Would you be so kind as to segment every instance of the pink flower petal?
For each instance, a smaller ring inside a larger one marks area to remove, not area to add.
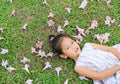
[[[68,78],[64,83],[64,84],[68,84]]]
[[[71,8],[67,7],[66,6],[65,11],[66,9],[69,14],[71,12]]]
[[[28,24],[26,22],[22,27],[23,30],[26,30]]]
[[[8,49],[2,49],[1,54],[7,54],[9,52]]]
[[[52,26],[56,23],[53,22],[53,20],[50,20],[47,22],[48,26],[52,27],[50,26]]]
[[[46,56],[45,51],[39,50],[38,52],[38,56],[41,56],[41,58]]]
[[[81,4],[79,8],[80,8],[84,9],[87,5],[88,2],[85,0],[83,0],[81,3]]]
[[[3,32],[3,28],[0,28],[0,32]]]
[[[58,26],[57,31],[58,33],[64,31],[61,27],[62,26]]]
[[[10,66],[10,67],[5,68],[10,72],[11,72],[16,69],[14,68]]]
[[[47,0],[43,0],[43,4],[47,5],[49,4],[45,1]]]
[[[33,47],[31,47],[31,51],[32,55],[33,53],[37,53],[36,49]]]
[[[1,67],[2,66],[6,68],[8,64],[8,61],[7,60],[3,61],[2,59]]]
[[[49,17],[53,18],[54,16],[54,15],[51,11],[48,16]]]
[[[58,78],[59,76],[59,72],[63,69],[60,67],[56,67],[55,70],[57,73]]]
[[[37,41],[36,44],[36,48],[42,48],[43,42],[39,41]]]
[[[49,57],[47,56],[53,57],[53,52],[49,52],[46,56]]]
[[[32,81],[32,79],[28,79],[26,82],[26,84],[32,84],[33,79]]]
[[[42,69],[44,70],[48,68],[52,68],[51,64],[49,63],[51,62],[46,62],[45,65],[46,66]]]
[[[31,67],[27,64],[25,64],[24,68],[21,69],[23,69],[29,73],[30,73],[28,68]]]
[[[20,61],[25,64],[26,63],[31,61],[27,58],[25,57]]]
[[[15,16],[15,10],[12,10],[11,15],[11,16]]]
[[[68,26],[66,25],[70,25],[69,24],[68,20],[65,20],[64,22],[64,26],[62,27]]]

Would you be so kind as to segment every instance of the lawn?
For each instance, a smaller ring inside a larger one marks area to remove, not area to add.
[[[43,42],[43,45],[41,49],[43,52],[44,50],[46,54],[52,51],[49,44],[48,37],[49,35],[54,34],[54,35],[58,34],[57,30],[57,26],[61,26],[64,31],[60,33],[65,33],[72,36],[76,36],[78,33],[77,28],[76,30],[76,25],[86,30],[90,27],[90,24],[92,20],[96,20],[98,22],[98,26],[94,29],[90,30],[90,32],[87,36],[83,36],[83,40],[80,44],[81,49],[83,47],[84,43],[89,42],[101,43],[97,39],[93,39],[93,35],[98,34],[110,33],[109,40],[108,42],[103,45],[107,45],[111,46],[115,44],[120,43],[120,0],[111,0],[110,4],[106,4],[105,0],[87,0],[88,2],[87,6],[83,9],[79,8],[80,4],[83,0],[46,0],[48,4],[43,4],[43,0],[13,0],[12,4],[9,0],[0,0],[0,37],[3,37],[3,39],[0,39],[0,52],[2,52],[2,49],[8,49],[8,53],[4,54],[0,54],[0,65],[1,65],[3,61],[7,60],[8,62],[8,66],[6,67],[11,66],[16,69],[11,72],[8,71],[5,67],[1,66],[0,67],[0,84],[25,84],[25,82],[29,79],[33,80],[32,83],[35,84],[64,84],[64,83],[68,78],[68,84],[93,84],[92,80],[80,80],[79,75],[74,71],[74,67],[75,63],[72,59],[64,59],[60,58],[55,54],[51,57],[44,57],[38,56],[38,54],[33,53],[32,55],[31,51],[31,47],[35,47],[36,42],[38,41]],[[27,72],[23,69],[25,64],[20,61],[24,58],[22,57],[26,57],[31,61],[26,64],[29,64],[29,72]],[[111,18],[117,20],[109,26],[105,24],[105,20],[106,16],[110,16]],[[42,69],[46,66],[45,65],[46,62],[50,62],[52,66],[52,68],[48,68],[44,70]],[[60,71],[59,78],[55,70],[56,66],[57,67],[61,67],[63,69]],[[54,20],[54,25],[50,26],[46,23],[50,20]],[[67,25],[63,28],[64,23],[65,19],[69,21],[69,25]],[[64,8],[68,7],[72,9],[70,13]],[[54,15],[54,17],[48,17],[48,16],[51,11]],[[28,24],[27,25],[26,29],[21,28],[24,24]],[[11,15],[11,11],[15,10],[15,14]],[[2,31],[3,28],[3,33]]]

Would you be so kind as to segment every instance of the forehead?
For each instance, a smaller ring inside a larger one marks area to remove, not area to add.
[[[72,41],[74,41],[72,39],[68,37],[64,37],[62,42],[62,46],[66,45],[67,44]]]

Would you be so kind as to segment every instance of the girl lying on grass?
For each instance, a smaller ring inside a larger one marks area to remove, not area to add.
[[[58,34],[57,36],[51,35],[49,37],[49,41],[52,48],[54,52],[58,54],[61,58],[70,58],[74,60],[75,61],[75,65],[74,69],[80,76],[87,77],[93,79],[94,83],[95,84],[120,84],[120,44],[115,45],[111,47],[97,44],[93,43],[85,43],[84,48],[83,46],[82,51],[76,41],[73,40],[70,36],[62,34]]]

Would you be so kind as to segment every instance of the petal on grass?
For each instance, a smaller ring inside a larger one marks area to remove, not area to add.
[[[71,9],[72,8],[67,7],[65,9],[70,15]]]
[[[8,64],[8,61],[7,60],[3,61],[2,59],[1,67],[2,66],[6,68]]]
[[[69,21],[67,20],[64,21],[64,26],[63,27],[67,26],[68,24],[69,26]]]
[[[53,18],[54,16],[54,15],[51,11],[48,16],[49,17]]]
[[[60,67],[56,67],[55,70],[57,73],[58,78],[59,76],[59,72],[63,69]]]
[[[10,66],[10,67],[5,68],[10,72],[14,71],[12,70],[16,70],[16,69]]]
[[[27,64],[25,64],[24,68],[21,69],[23,69],[29,73],[30,73],[28,68],[31,67]]]
[[[20,61],[25,64],[26,63],[31,61],[27,58],[25,57]]]
[[[79,8],[80,8],[84,9],[87,5],[88,1],[87,3],[87,0],[83,0],[80,5]]]
[[[48,68],[52,68],[51,64],[49,63],[51,62],[46,62],[45,65],[46,66],[42,69],[44,70]]]
[[[28,79],[26,82],[26,84],[32,84],[33,79],[32,81],[32,79]]]
[[[8,49],[2,49],[1,54],[7,54],[9,52]]]

